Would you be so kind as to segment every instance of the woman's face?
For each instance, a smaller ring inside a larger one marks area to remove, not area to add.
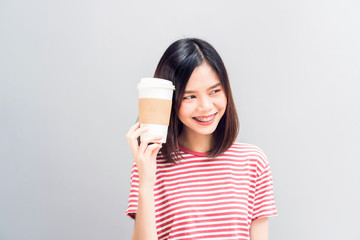
[[[183,124],[184,124],[183,129],[181,134],[185,134],[189,137],[196,137],[196,135],[210,135],[215,131],[218,124],[226,109],[227,103],[227,99],[219,78],[215,71],[205,62],[195,68],[185,88],[185,92],[180,107],[178,117]]]

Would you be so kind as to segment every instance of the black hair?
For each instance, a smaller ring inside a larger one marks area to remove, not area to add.
[[[227,101],[227,106],[225,112],[213,134],[215,142],[208,154],[209,157],[215,157],[226,151],[234,143],[239,131],[239,123],[233,99],[227,72],[224,64],[220,56],[211,44],[203,40],[195,38],[184,38],[176,41],[169,46],[164,53],[159,62],[155,72],[154,77],[170,80],[175,86],[175,90],[172,101],[172,108],[169,125],[167,139],[161,150],[166,160],[175,163],[180,157],[180,153],[178,147],[178,138],[182,130],[183,126],[182,122],[178,119],[178,113],[187,83],[195,68],[205,62],[215,71],[219,78],[226,95]]]

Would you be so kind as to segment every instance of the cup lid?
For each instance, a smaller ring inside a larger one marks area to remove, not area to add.
[[[142,87],[140,88],[147,87],[160,87],[169,88],[174,90],[175,88],[171,81],[159,78],[154,78],[148,77],[150,78],[142,78],[137,86],[137,88]]]

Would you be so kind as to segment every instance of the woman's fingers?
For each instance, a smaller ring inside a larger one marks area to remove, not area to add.
[[[156,154],[159,149],[160,149],[162,145],[160,144],[153,144],[149,145],[150,143],[154,143],[159,142],[162,138],[162,136],[152,136],[144,140],[140,143],[140,148],[138,144],[138,139],[140,135],[148,131],[150,129],[147,127],[140,127],[140,123],[137,123],[131,127],[128,132],[126,136],[126,138],[129,144],[133,154],[134,158],[136,158],[142,155],[145,155],[145,152],[147,152],[146,155],[150,157],[151,153],[155,150],[157,149]]]
[[[150,145],[149,145],[146,150],[145,152],[145,156],[147,156],[151,158],[156,159],[156,156],[158,152],[162,146],[162,144],[160,143],[155,143]]]
[[[138,122],[132,126],[131,127],[127,133],[126,135],[126,139],[129,144],[131,143],[132,139],[132,137],[134,133],[136,130],[137,129],[140,127],[140,123]]]
[[[136,130],[136,129],[140,127],[140,123],[138,122],[137,122],[132,126],[131,126],[128,132],[128,134],[130,134]]]
[[[138,123],[134,125],[130,128],[130,129],[127,135],[126,134],[126,138],[133,152],[134,151],[138,149],[138,142],[137,140],[141,134],[142,134],[149,130],[148,129],[147,127],[140,127],[140,124]]]
[[[162,138],[162,136],[152,136],[144,140],[140,143],[140,152],[145,152],[146,148],[151,145],[148,144],[150,143],[154,143],[159,142]]]

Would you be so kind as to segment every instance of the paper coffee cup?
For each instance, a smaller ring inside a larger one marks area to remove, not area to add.
[[[149,127],[149,131],[148,131],[140,136],[140,141],[145,140],[152,136],[162,136],[162,139],[158,142],[165,143],[166,141],[167,134],[171,111],[172,101],[173,92],[175,88],[171,81],[163,79],[157,78],[142,78],[140,82],[137,86],[139,94],[139,121],[141,127]]]

